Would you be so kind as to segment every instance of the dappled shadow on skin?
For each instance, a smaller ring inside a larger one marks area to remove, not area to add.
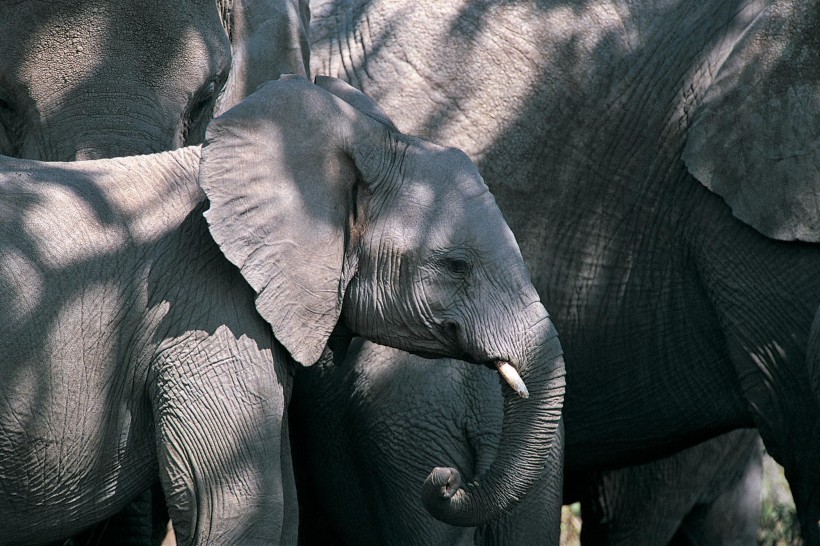
[[[175,324],[152,324],[151,310],[168,306],[179,320],[211,334],[225,323],[238,337],[244,334],[262,344],[256,349],[270,354],[272,338],[269,329],[255,313],[251,291],[212,242],[198,208],[180,228],[171,210],[179,196],[145,190],[134,201],[132,177],[151,176],[151,167],[173,154],[145,157],[146,173],[134,168],[134,162],[116,160],[52,164],[3,159],[8,165],[0,187],[0,223],[2,264],[0,268],[0,311],[9,319],[0,341],[8,364],[3,371],[3,420],[0,441],[4,453],[33,442],[42,450],[58,450],[65,466],[61,475],[38,476],[42,484],[21,477],[15,486],[15,475],[28,476],[31,469],[5,466],[1,486],[11,509],[19,502],[21,513],[30,511],[33,494],[39,503],[70,502],[71,495],[90,492],[97,502],[118,494],[119,502],[82,516],[87,524],[114,513],[150,483],[157,473],[151,403],[145,395],[152,350],[165,336],[185,337]],[[246,441],[240,438],[225,451],[211,454],[211,468],[233,467],[249,458],[240,456]],[[123,474],[102,482],[103,468],[118,459]],[[283,372],[290,361],[281,349],[277,349],[277,370],[268,370],[272,377]],[[230,322],[234,308],[253,316],[252,325]],[[195,272],[205,277],[192,296],[185,280]],[[232,270],[231,290],[219,290],[226,270]],[[246,512],[248,521],[269,519],[250,506]],[[224,312],[227,322],[204,322],[201,318]],[[77,384],[76,396],[68,396],[61,380]],[[259,484],[263,490],[280,479],[273,475]],[[283,439],[278,436],[260,443],[279,447]],[[219,483],[221,476],[210,476],[203,470],[205,483]],[[255,437],[280,431],[247,429]],[[67,526],[55,531],[59,535],[79,530]],[[275,492],[264,490],[262,498],[275,498]],[[27,412],[19,411],[22,399]],[[197,262],[210,253],[205,264]]]
[[[0,129],[9,134],[9,149],[0,150],[4,154],[37,159],[60,160],[122,156],[174,149],[186,143],[200,143],[231,60],[226,30],[222,26],[217,3],[205,10],[179,2],[143,0],[137,3],[114,3],[85,0],[54,3],[3,3],[0,13],[9,47],[0,64]],[[212,96],[199,93],[213,77],[215,85]]]
[[[141,270],[138,257],[154,242],[128,240],[127,231],[135,222],[100,190],[99,179],[87,177],[75,166],[73,175],[60,174],[61,165],[39,166],[31,162],[10,162],[17,175],[6,173],[0,190],[3,194],[0,249],[4,258],[2,312],[9,320],[2,335],[7,364],[4,373],[5,406],[23,398],[30,414],[10,413],[8,406],[3,410],[4,420],[13,416],[15,434],[40,437],[41,449],[58,449],[68,459],[81,460],[89,475],[95,475],[95,467],[119,453],[127,454],[131,439],[97,430],[84,436],[74,434],[87,425],[92,426],[98,413],[120,416],[134,394],[122,391],[133,387],[128,378],[146,371],[127,368],[133,352],[133,316],[108,317],[103,310],[107,300],[127,301]],[[21,480],[18,485],[40,495],[45,502],[52,498],[66,498],[84,486],[105,496],[114,493],[118,484],[76,481],[62,483],[59,476],[41,476],[41,486]],[[131,434],[151,436],[146,404],[135,406]],[[86,332],[67,320],[74,313],[88,313],[101,321],[98,332]],[[80,389],[66,407],[60,407],[61,380],[76,383]],[[105,376],[111,381],[102,400],[86,389]],[[112,366],[110,370],[87,368],[108,349]],[[23,442],[4,427],[4,453]],[[2,482],[8,499],[24,499],[9,481]],[[48,431],[41,430],[44,412],[55,412]],[[7,469],[6,477],[10,480],[26,468]],[[146,468],[153,466],[153,453],[145,454]],[[77,257],[70,255],[72,247],[84,249]],[[79,473],[74,476],[67,470],[66,478],[77,481]],[[113,319],[124,323],[105,323]],[[74,445],[72,437],[82,442]]]
[[[515,248],[508,231],[501,233],[501,217],[472,163],[462,154],[400,135],[328,94],[295,79],[282,84],[300,93],[298,102],[283,98],[288,107],[248,102],[212,125],[214,142],[203,149],[205,179],[233,168],[225,157],[235,153],[229,142],[244,137],[247,116],[269,108],[272,122],[254,122],[254,131],[270,140],[237,155],[236,161],[246,166],[237,175],[237,190],[203,184],[213,204],[207,215],[213,227],[242,218],[254,227],[239,237],[215,233],[215,237],[233,262],[253,276],[250,281],[260,295],[256,303],[287,347],[287,340],[280,335],[287,326],[273,318],[276,298],[317,300],[316,305],[305,305],[329,335],[335,325],[342,302],[352,306],[345,322],[360,332],[406,348],[437,353],[451,348],[431,319],[427,319],[419,296],[409,288],[435,276],[435,257],[455,249],[480,256],[467,256],[478,270],[490,269],[486,262],[507,263],[509,280],[522,282],[520,260],[514,260]],[[245,160],[265,154],[276,173],[270,190],[262,183],[268,164]],[[300,308],[286,301],[295,319],[306,320]],[[258,271],[276,272],[274,285]],[[480,207],[485,216],[480,220],[467,209]],[[348,283],[355,287],[353,303],[348,296]],[[233,192],[242,192],[243,200],[233,199]],[[284,133],[280,127],[301,127]]]
[[[803,362],[808,329],[820,292],[805,270],[818,262],[816,245],[770,241],[733,218],[728,206],[693,177],[682,158],[689,132],[710,88],[749,25],[766,17],[776,20],[769,29],[801,28],[802,47],[764,48],[765,60],[750,53],[736,81],[777,81],[777,86],[737,87],[738,95],[773,92],[793,84],[783,77],[794,57],[816,58],[816,33],[805,32],[817,9],[811,2],[792,4],[811,17],[790,19],[790,10],[744,0],[713,2],[502,2],[392,7],[389,2],[336,0],[314,18],[313,68],[346,79],[373,97],[400,128],[465,150],[478,164],[518,240],[544,304],[553,316],[567,355],[568,465],[593,465],[602,452],[623,461],[666,453],[735,427],[757,425],[770,447],[785,442],[784,430],[812,430],[811,417],[799,416],[789,424],[794,399],[818,408]],[[789,129],[768,125],[765,131],[745,131],[742,140]],[[816,102],[803,102],[808,121],[816,117]],[[814,85],[818,81],[811,71],[799,73]],[[729,163],[737,156],[730,147],[722,161]],[[725,142],[718,134],[712,145],[718,151]],[[579,437],[591,438],[589,445],[572,444]],[[795,131],[813,131],[804,120]],[[783,104],[793,109],[796,102],[786,97]]]
[[[171,181],[185,165],[181,158],[196,162],[189,149],[152,156],[60,164],[7,159],[9,167],[2,188],[2,249],[5,256],[22,256],[28,274],[26,279],[16,278],[15,262],[7,266],[6,298],[0,301],[5,316],[15,318],[3,341],[6,355],[21,362],[9,371],[3,383],[20,392],[32,414],[19,413],[14,429],[4,427],[3,433],[32,435],[35,425],[45,421],[48,429],[55,419],[43,418],[60,394],[60,373],[71,375],[82,395],[68,407],[53,410],[66,425],[61,435],[46,430],[40,437],[58,451],[70,435],[73,416],[81,415],[83,426],[93,428],[90,441],[76,448],[83,458],[98,454],[123,455],[122,465],[141,465],[147,477],[156,473],[156,456],[138,450],[153,450],[151,407],[144,388],[153,349],[168,336],[185,337],[189,331],[172,320],[157,326],[147,314],[169,312],[204,335],[222,328],[218,313],[197,314],[212,301],[230,317],[240,311],[261,323],[253,306],[252,291],[214,245],[195,201],[202,205],[199,187],[191,180],[179,182],[178,194],[152,185],[153,168],[165,158],[176,158],[163,173]],[[442,180],[436,172],[453,166],[440,164],[443,152],[422,147],[418,153],[431,162],[420,167],[423,174],[414,195],[435,201],[442,192],[456,197],[449,212],[460,219],[466,215],[458,195],[466,187],[486,195],[478,180]],[[259,155],[273,162],[274,150],[285,153],[279,165],[262,165],[262,181],[271,186],[299,176],[305,166],[296,153],[310,144],[296,140],[265,142]],[[123,492],[123,502],[151,483],[93,483],[94,474],[107,458],[99,456],[86,475],[69,486],[57,479],[44,494],[58,500],[71,486],[80,491],[97,490],[102,498],[132,486],[135,490]],[[311,200],[324,191],[316,187],[301,187],[291,197],[301,203],[300,220],[317,227],[329,223],[327,209],[338,204]],[[212,455],[214,467],[242,460],[232,451],[243,448],[240,444]],[[120,417],[132,411],[129,437],[107,429],[119,423],[106,413]],[[238,140],[224,161],[241,162],[248,141]],[[453,233],[423,233],[414,244],[435,247],[436,239]],[[278,117],[277,135],[306,120]],[[401,225],[402,203],[394,203],[385,220]],[[355,151],[378,165],[383,149]],[[262,215],[283,208],[284,204],[265,201]],[[201,277],[192,296],[185,282],[192,275]],[[210,182],[238,191],[231,177]],[[423,201],[414,220],[428,223]],[[24,307],[11,297],[26,291]],[[183,200],[184,211],[176,210],[172,197]],[[11,446],[23,444],[7,436],[2,443]],[[227,270],[232,272],[231,281],[220,285]],[[287,359],[276,372],[278,377],[291,362]],[[243,324],[228,325],[240,336]],[[100,363],[110,364],[113,369],[94,369]],[[135,184],[141,175],[148,179],[144,185]],[[217,290],[228,285],[230,297]],[[31,377],[36,381],[28,390],[25,382]],[[106,516],[120,506],[98,512]],[[338,152],[332,149],[333,161],[339,161]],[[275,169],[282,178],[270,179]],[[68,526],[55,532],[71,532]],[[411,173],[399,172],[400,180]],[[155,310],[166,305],[171,311]]]
[[[684,206],[705,191],[687,172],[680,158],[691,110],[696,107],[712,75],[761,7],[738,0],[716,4],[675,2],[649,6],[626,6],[605,2],[489,2],[441,8],[426,28],[418,24],[426,7],[393,9],[375,1],[325,3],[314,21],[314,70],[330,69],[376,98],[398,127],[465,150],[475,160],[518,239],[542,298],[568,347],[567,358],[589,360],[616,330],[633,332],[617,353],[608,353],[608,373],[618,377],[631,361],[661,354],[677,361],[681,341],[666,345],[652,342],[658,324],[670,323],[669,310],[687,305],[675,291],[675,284],[697,282],[697,273],[686,250],[656,259],[659,249],[680,245],[691,211]],[[715,353],[725,362],[728,356],[711,306],[701,294],[694,296],[697,321],[703,323],[695,353]],[[708,422],[706,436],[749,421],[736,415],[743,403],[733,376],[724,375],[719,389],[730,392],[729,403],[711,415],[698,414]],[[669,303],[643,323],[616,313],[620,306],[643,310],[654,298]],[[668,384],[659,367],[641,382]],[[646,415],[648,423],[671,418],[677,411],[672,403],[663,417]],[[714,366],[713,357],[694,357],[699,369]],[[656,287],[655,295],[634,291],[637,284]],[[333,34],[334,19],[343,21],[339,35]],[[658,231],[659,218],[671,219]],[[585,324],[603,325],[590,332]],[[700,431],[687,441],[703,439]],[[577,374],[571,381],[585,381]]]
[[[89,287],[109,286],[116,292],[128,281],[120,276],[124,273],[113,264],[130,266],[119,248],[109,248],[102,252],[90,252],[82,259],[55,266],[52,256],[41,254],[43,241],[29,236],[28,232],[31,212],[42,205],[42,193],[52,188],[55,181],[49,177],[45,180],[31,180],[40,187],[24,189],[4,184],[4,207],[2,247],[4,255],[24,256],[30,269],[26,279],[15,279],[16,271],[4,271],[10,277],[6,282],[7,297],[3,298],[4,316],[16,318],[5,329],[4,353],[9,363],[4,371],[4,390],[8,393],[18,391],[27,398],[32,414],[27,417],[32,420],[52,407],[52,395],[62,386],[53,384],[59,363],[47,357],[59,329],[73,326],[61,324],[65,313],[77,306]],[[68,427],[83,426],[76,421],[97,406],[108,412],[120,405],[113,400],[94,400],[95,392],[77,392],[77,409],[63,408],[65,414],[53,416]],[[55,215],[50,226],[37,226],[53,230],[55,235],[67,241],[76,240],[82,227],[63,220]],[[111,226],[116,220],[106,202],[98,197],[93,200],[102,205],[96,212],[101,224]],[[25,416],[15,415],[19,423],[15,428],[19,434],[34,435],[38,429]],[[75,346],[62,355],[69,369],[75,369],[83,351]],[[10,309],[10,297],[25,291],[26,306],[22,309]],[[53,438],[43,437],[44,449],[52,442],[68,441],[73,434],[56,432]],[[128,340],[117,337],[112,343],[115,355],[127,352]],[[65,451],[83,453],[87,445],[65,445]],[[24,442],[7,435],[3,442],[8,448]],[[92,453],[85,455],[93,467],[99,460]],[[12,485],[12,490],[6,490],[7,498],[19,498]],[[42,491],[45,496],[67,494],[63,491]],[[103,325],[104,330],[95,335],[116,335]],[[88,370],[89,378],[96,376],[97,370]],[[14,410],[7,408],[3,412],[8,418]],[[11,481],[15,473],[9,470],[6,476]],[[16,486],[26,487],[23,479]],[[62,335],[82,334],[68,331]],[[89,444],[94,445],[96,440],[89,438]],[[6,267],[17,266],[14,261]],[[26,386],[33,378],[35,384]],[[46,253],[55,252],[53,246]],[[34,278],[40,282],[32,286]],[[122,393],[111,393],[114,398]],[[80,340],[83,347],[87,340]],[[91,351],[100,350],[90,346]],[[55,486],[66,486],[57,482]]]
[[[223,17],[229,14],[224,1],[191,7],[185,2],[141,2],[119,3],[83,0],[75,2],[44,3],[8,1],[0,6],[0,27],[5,27],[6,50],[0,60],[0,153],[44,159],[70,159],[146,153],[178,147],[185,143],[200,142],[226,74],[229,51]],[[38,246],[34,237],[3,240],[3,255],[14,255],[8,268],[24,268],[32,290],[18,301],[3,300],[2,307],[25,307],[25,318],[8,327],[9,339],[26,339],[33,355],[46,352],[47,340],[30,332],[60,329],[63,315],[71,308],[87,306],[84,289],[79,286],[80,279],[94,288],[93,297],[118,297],[139,274],[139,260],[128,259],[143,254],[151,245],[117,229],[127,213],[112,207],[104,195],[93,195],[93,184],[80,183],[63,189],[75,199],[88,202],[102,234],[73,232],[63,238],[81,248],[76,255],[64,247],[55,252],[60,257],[22,254]],[[38,400],[32,407],[43,407],[53,389],[54,379],[50,373],[34,374],[19,366],[13,372],[17,377],[31,376]],[[43,204],[25,203],[24,195],[14,195],[0,206],[14,203],[21,207],[11,212],[3,229],[22,234],[24,211]],[[118,338],[113,354],[130,355],[135,343],[107,330],[100,335]],[[98,406],[115,409],[122,393],[111,393],[110,400]],[[69,225],[67,217],[54,220],[55,232]],[[150,437],[153,433],[133,427],[130,433]],[[38,88],[30,82],[45,78],[46,88]],[[202,93],[213,76],[213,94]],[[82,120],[91,120],[92,130],[83,130]],[[172,78],[183,82],[175,87],[167,85]],[[104,239],[107,231],[113,232],[113,240]],[[235,91],[233,100],[248,89]],[[48,102],[58,97],[59,106]],[[207,57],[200,48],[207,44]],[[47,185],[55,180],[39,180]]]

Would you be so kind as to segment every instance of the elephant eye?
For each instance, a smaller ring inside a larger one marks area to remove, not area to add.
[[[189,118],[193,124],[198,122],[210,105],[215,94],[216,85],[214,81],[210,81],[197,93],[191,106],[189,112]]]
[[[200,89],[192,99],[188,108],[186,117],[183,137],[186,144],[197,144],[204,136],[204,129],[212,115],[216,97],[218,90],[221,89],[221,79],[217,78],[209,81]]]
[[[446,270],[455,275],[461,276],[465,276],[470,272],[471,266],[470,262],[466,258],[458,256],[445,256],[440,259],[440,263]]]

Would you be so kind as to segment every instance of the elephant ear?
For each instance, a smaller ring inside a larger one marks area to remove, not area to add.
[[[694,113],[683,156],[690,173],[727,202],[735,216],[768,237],[784,240],[820,241],[820,4],[813,0],[772,2],[747,28],[720,67],[703,100]]]
[[[283,74],[307,75],[309,71],[309,45],[308,41],[309,11],[307,0],[219,0],[222,17],[231,41],[232,65],[224,93],[217,104],[216,115],[223,113],[252,93],[258,86],[267,81],[277,79]]]
[[[360,91],[343,81],[334,77],[318,75],[314,80],[315,84],[340,98],[360,111],[383,124],[392,130],[398,132],[398,130],[382,109],[377,106],[370,98]]]
[[[214,240],[255,291],[257,310],[270,324],[276,337],[299,363],[310,365],[318,360],[339,317],[346,287],[355,270],[354,247],[354,187],[358,182],[370,190],[380,178],[379,169],[385,167],[382,154],[391,138],[388,128],[301,77],[286,77],[263,85],[259,90],[209,125],[200,163],[200,183],[211,205],[205,214]]]

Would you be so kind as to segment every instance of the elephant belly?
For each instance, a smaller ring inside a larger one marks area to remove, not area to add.
[[[651,236],[642,239],[619,231],[615,225],[606,224],[606,228],[590,228],[572,236],[567,246],[582,249],[567,266],[571,276],[542,267],[535,281],[544,294],[564,347],[567,371],[567,390],[564,409],[567,466],[571,469],[627,462],[646,456],[658,456],[733,428],[751,425],[745,401],[727,350],[724,329],[688,251],[672,245],[657,245]],[[586,231],[613,233],[607,244],[591,245]],[[561,255],[563,247],[554,247],[549,255]],[[672,235],[664,232],[663,240],[672,240]]]

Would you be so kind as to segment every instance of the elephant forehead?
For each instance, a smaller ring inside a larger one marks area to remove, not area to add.
[[[454,242],[454,239],[466,240],[487,229],[496,229],[501,218],[500,214],[489,192],[474,192],[471,196],[461,192],[457,186],[443,187],[422,182],[410,185],[403,189],[401,198],[392,206],[383,211],[386,226],[406,243],[415,244],[426,242]]]
[[[401,171],[402,183],[399,196],[400,206],[409,206],[424,211],[428,214],[448,214],[460,218],[465,211],[471,208],[493,206],[492,198],[487,187],[475,166],[465,154],[459,150],[451,148],[444,148],[428,143],[419,141],[407,150]]]
[[[0,8],[0,30],[10,23],[15,26],[2,63],[5,74],[13,74],[21,82],[35,82],[43,79],[43,67],[49,67],[60,80],[58,85],[50,87],[50,92],[66,92],[83,84],[103,71],[117,72],[124,78],[136,78],[160,88],[165,78],[174,76],[173,70],[188,72],[207,68],[207,62],[201,62],[190,52],[208,50],[202,45],[221,43],[202,33],[216,32],[225,33],[215,8],[201,1],[161,2],[154,0],[121,3],[85,0],[81,1],[12,3],[8,10]],[[227,63],[230,55],[226,37],[222,49],[213,49],[211,53],[221,52],[221,62]],[[190,13],[205,14],[193,19]]]

